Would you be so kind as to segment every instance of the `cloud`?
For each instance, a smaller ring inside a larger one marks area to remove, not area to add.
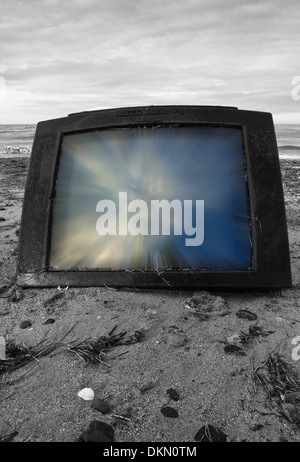
[[[24,117],[27,103],[29,121],[35,122],[49,115],[53,117],[99,105],[114,106],[141,104],[225,104],[280,113],[298,112],[298,107],[291,97],[291,81],[294,75],[299,75],[300,35],[297,17],[298,1],[292,0],[283,5],[279,0],[245,1],[231,0],[225,1],[173,0],[140,0],[136,3],[129,0],[72,0],[64,3],[54,0],[35,0],[19,1],[0,0],[1,9],[0,30],[0,74],[6,81],[6,114],[0,118],[0,122],[7,117],[14,119],[18,100]]]

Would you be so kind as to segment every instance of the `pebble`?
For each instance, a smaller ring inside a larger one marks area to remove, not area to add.
[[[93,420],[89,425],[86,431],[83,432],[79,437],[77,441],[80,442],[114,442],[114,430],[112,426],[104,422]]]
[[[149,309],[146,311],[146,315],[149,317],[156,317],[157,313],[157,311],[153,309]]]
[[[151,378],[141,384],[138,385],[139,390],[143,393],[151,389],[156,385],[157,381],[157,379],[155,378]]]
[[[236,312],[236,316],[243,319],[251,320],[255,320],[257,319],[257,315],[254,313],[250,311],[241,309]]]
[[[187,341],[186,335],[175,332],[173,332],[169,334],[168,339],[168,343],[176,348],[183,346]]]
[[[204,426],[196,433],[196,434],[194,438],[196,441],[205,442],[227,442],[227,435],[224,433],[219,429],[209,424]]]
[[[180,397],[177,391],[171,388],[170,387],[167,391],[168,396],[173,400],[175,401],[179,401]]]
[[[168,406],[165,406],[161,408],[161,413],[166,417],[173,418],[177,418],[178,416],[178,412],[177,410],[173,408]]]
[[[48,319],[43,323],[44,325],[51,324],[55,323],[55,319],[50,318]]]
[[[252,427],[252,431],[258,431],[262,429],[263,427],[264,429],[264,425],[260,423],[256,423],[258,424],[254,424]]]
[[[101,399],[96,396],[95,396],[91,404],[91,407],[96,410],[102,413],[103,414],[105,414],[111,411],[111,406],[106,401]]]
[[[32,323],[30,321],[26,320],[24,322],[23,320],[20,324],[20,328],[23,329],[25,329],[31,327],[32,325]]]

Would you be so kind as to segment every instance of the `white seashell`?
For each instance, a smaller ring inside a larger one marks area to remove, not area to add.
[[[84,400],[86,401],[90,401],[93,400],[95,395],[94,391],[90,388],[85,388],[78,392],[78,396]]]

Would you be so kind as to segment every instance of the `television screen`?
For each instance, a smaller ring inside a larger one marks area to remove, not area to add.
[[[286,224],[280,170],[273,123],[270,114],[238,110],[234,108],[211,108],[175,106],[167,107],[157,107],[116,109],[74,114],[66,118],[43,122],[38,125],[32,155],[24,203],[19,253],[18,278],[20,285],[102,285],[140,287],[232,287],[272,287],[289,286],[291,282]],[[35,245],[37,250],[34,257],[31,253]]]
[[[63,140],[53,203],[50,252],[50,266],[57,269],[84,268],[155,269],[167,267],[230,270],[247,270],[252,265],[252,255],[248,200],[242,131],[238,128],[186,126],[165,126],[159,127],[99,130],[63,136]]]

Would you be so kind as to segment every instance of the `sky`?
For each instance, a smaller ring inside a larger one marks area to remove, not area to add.
[[[0,0],[0,123],[33,123],[87,110],[128,106],[166,104],[236,106],[241,109],[272,112],[275,123],[300,123],[300,0],[225,0]]]

